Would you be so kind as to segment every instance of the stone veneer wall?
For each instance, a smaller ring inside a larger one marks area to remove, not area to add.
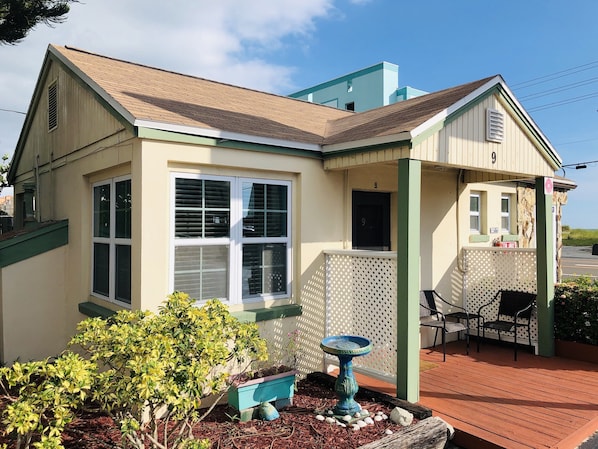
[[[535,247],[535,228],[536,224],[535,215],[535,189],[528,186],[518,186],[517,191],[517,206],[518,228],[520,247],[525,248]],[[567,191],[554,191],[553,195],[553,204],[556,209],[556,257],[558,269],[557,274],[557,281],[561,280],[562,274],[561,260],[562,244],[562,208],[567,202]]]

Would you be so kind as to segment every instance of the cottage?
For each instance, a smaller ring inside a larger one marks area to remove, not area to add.
[[[407,399],[417,400],[419,351],[418,289],[439,288],[460,302],[462,286],[461,258],[465,247],[520,241],[522,229],[517,212],[517,181],[532,181],[536,194],[534,245],[538,247],[539,349],[546,356],[551,354],[552,249],[552,179],[562,163],[557,153],[498,75],[367,111],[352,112],[136,64],[68,47],[49,46],[8,174],[15,193],[15,228],[26,231],[0,243],[0,358],[7,363],[53,355],[62,350],[80,320],[124,308],[156,310],[170,292],[182,289],[200,301],[220,297],[240,318],[258,320],[265,336],[275,342],[294,329],[302,330],[304,348],[303,369],[320,369],[322,357],[317,345],[325,333],[327,288],[326,254],[336,251],[387,253],[396,259],[395,293],[397,312],[398,393]],[[367,285],[369,311],[385,315],[376,305],[377,284]]]

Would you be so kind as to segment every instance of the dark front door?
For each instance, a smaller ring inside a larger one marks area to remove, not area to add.
[[[353,191],[352,200],[353,207],[352,209],[353,223],[352,225],[353,249],[382,250],[390,250],[390,194],[386,193],[357,191]]]

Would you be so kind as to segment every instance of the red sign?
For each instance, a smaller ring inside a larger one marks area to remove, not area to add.
[[[547,195],[552,195],[553,193],[553,179],[551,178],[545,178],[544,183],[544,193]]]

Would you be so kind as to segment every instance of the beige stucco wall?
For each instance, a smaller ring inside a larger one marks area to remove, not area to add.
[[[8,266],[0,270],[2,290],[1,313],[3,318],[1,326],[2,338],[2,353],[0,353],[0,360],[5,363],[11,363],[18,359],[22,361],[37,360],[58,354],[65,348],[71,333],[67,321],[66,310],[69,306],[66,293],[68,278],[65,268],[68,257],[68,250],[66,245],[51,251]]]

